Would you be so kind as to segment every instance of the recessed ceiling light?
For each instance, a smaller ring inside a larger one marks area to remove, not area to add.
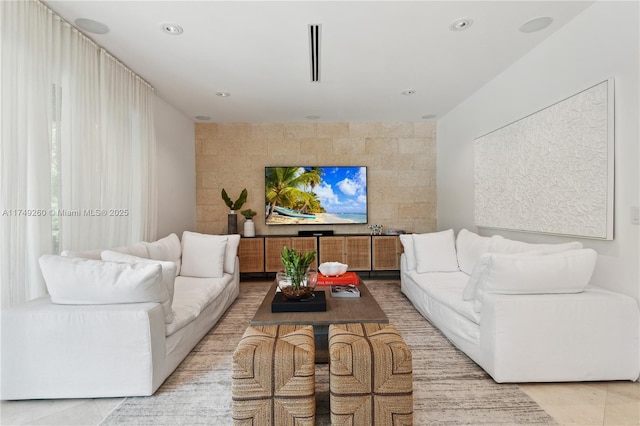
[[[428,120],[429,119],[433,119],[437,117],[437,115],[435,114],[430,114],[422,116],[422,119]]]
[[[216,95],[220,97],[229,97],[230,95],[230,93],[229,92],[219,91],[220,92],[216,92]]]
[[[416,93],[416,90],[412,89],[408,89],[410,90],[405,90],[401,92],[404,95],[408,95],[406,96],[412,95]]]
[[[97,21],[85,18],[79,18],[74,21],[77,26],[82,29],[90,33],[97,34],[105,34],[109,32],[109,28],[105,25]]]
[[[180,26],[176,24],[167,23],[163,23],[161,27],[164,32],[170,35],[179,35],[183,33],[183,28]]]
[[[520,28],[520,32],[527,33],[537,32],[550,26],[553,21],[552,17],[539,17],[530,20],[524,23]]]
[[[208,116],[198,115],[200,116],[196,116],[195,118],[202,121],[207,121],[211,119],[212,118]]]
[[[449,27],[451,31],[461,31],[467,29],[473,24],[473,20],[469,18],[461,18],[452,22]]]
[[[308,114],[310,115],[306,115],[306,118],[311,120],[315,120],[320,118],[320,115],[312,114]]]

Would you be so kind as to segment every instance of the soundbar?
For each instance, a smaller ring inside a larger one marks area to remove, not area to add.
[[[334,235],[334,231],[332,230],[301,230],[299,231],[298,232],[298,236],[329,236]]]

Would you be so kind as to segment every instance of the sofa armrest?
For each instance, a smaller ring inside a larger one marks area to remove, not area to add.
[[[585,292],[574,294],[517,295],[486,294],[482,307],[480,329],[480,365],[498,382],[520,382],[598,380],[636,380],[640,373],[639,344],[639,328],[640,314],[636,301],[630,297],[594,287],[589,286]]]
[[[141,395],[151,395],[164,380],[166,357],[165,327],[162,306],[157,303],[145,303],[102,305],[57,305],[51,303],[48,296],[2,311],[2,358],[1,399],[78,398]]]

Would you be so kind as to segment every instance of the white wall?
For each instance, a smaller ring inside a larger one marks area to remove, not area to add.
[[[157,232],[157,237],[161,238],[174,232],[181,238],[183,230],[196,230],[196,192],[195,169],[195,130],[193,122],[177,110],[156,95],[155,112],[157,151],[158,197]]]
[[[583,244],[596,250],[599,256],[592,283],[629,295],[640,301],[640,226],[631,224],[631,206],[640,206],[639,95],[639,2],[603,2],[595,3],[567,25],[556,32],[528,54],[455,108],[438,122],[437,135],[438,229],[475,229],[473,215],[474,181],[473,145],[474,139],[552,104],[613,76],[615,82],[615,164],[614,241],[579,239]],[[500,234],[506,237],[532,242],[560,242],[577,239],[548,235],[481,229],[483,235]],[[515,37],[527,37],[519,32]]]

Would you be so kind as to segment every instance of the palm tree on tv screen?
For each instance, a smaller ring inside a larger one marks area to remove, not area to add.
[[[315,193],[313,193],[313,188],[321,182],[321,169],[317,167],[307,169],[303,169],[299,167],[276,167],[267,169],[265,182],[266,202],[270,207],[266,217],[269,218],[273,212],[276,205],[296,210],[299,212],[322,209]],[[311,187],[312,191],[304,191],[305,187]]]

